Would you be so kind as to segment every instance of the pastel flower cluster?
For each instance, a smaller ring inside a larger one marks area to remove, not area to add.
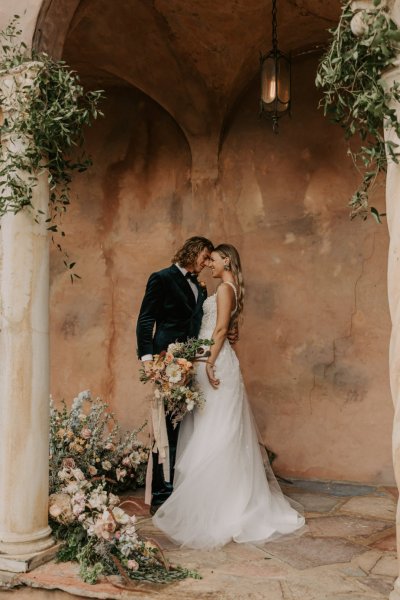
[[[103,478],[118,491],[143,485],[149,450],[137,437],[141,429],[123,435],[121,429],[114,417],[108,410],[108,405],[98,398],[93,401],[89,391],[83,391],[75,398],[69,411],[63,401],[60,409],[56,408],[50,399],[50,492],[56,492],[60,483],[58,475],[65,460],[71,460],[76,468],[80,469],[86,478]]]
[[[150,370],[146,372],[141,368],[141,379],[145,384],[149,381],[155,384],[154,391],[154,399],[164,401],[165,410],[171,416],[173,425],[176,426],[184,417],[188,413],[197,408],[201,409],[204,405],[204,398],[196,384],[194,362],[204,361],[209,354],[206,347],[212,344],[211,340],[191,339],[186,342],[176,342],[169,345],[166,351],[155,356]]]
[[[140,519],[124,510],[124,506],[133,505],[132,501],[121,502],[119,497],[113,492],[126,486],[140,485],[144,478],[149,451],[137,438],[138,431],[122,435],[118,424],[105,403],[99,399],[92,401],[89,392],[82,392],[75,399],[69,412],[64,402],[60,411],[50,402],[50,476],[49,521],[55,537],[63,542],[58,553],[58,561],[78,561],[80,575],[85,582],[95,584],[101,576],[118,575],[121,579],[120,587],[130,579],[163,583],[191,577],[199,577],[196,573],[178,566],[167,565],[159,546],[137,535]]]
[[[57,473],[60,484],[60,490],[49,497],[49,516],[55,525],[66,526],[72,529],[80,528],[82,532],[81,538],[86,539],[86,543],[91,549],[92,554],[102,557],[114,556],[124,568],[131,572],[138,571],[143,563],[148,567],[152,565],[159,566],[160,562],[156,555],[158,550],[156,546],[150,542],[139,538],[136,528],[136,516],[129,515],[120,505],[120,498],[105,489],[105,482],[95,483],[85,478],[84,473],[72,463],[71,459],[66,459],[61,470]]]

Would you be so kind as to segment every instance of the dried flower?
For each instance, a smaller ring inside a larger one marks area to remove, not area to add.
[[[49,513],[54,519],[60,523],[64,524],[68,524],[74,522],[74,516],[72,511],[71,500],[69,495],[64,493],[60,493],[56,494],[52,494],[49,498]]]
[[[85,440],[90,439],[92,435],[92,431],[88,428],[86,427],[81,430],[81,435]]]

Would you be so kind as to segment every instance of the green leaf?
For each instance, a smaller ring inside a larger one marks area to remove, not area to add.
[[[382,224],[381,218],[380,218],[381,216],[377,209],[373,207],[371,207],[370,210],[371,213],[374,218],[378,224]]]

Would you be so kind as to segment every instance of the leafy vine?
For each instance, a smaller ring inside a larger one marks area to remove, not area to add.
[[[62,217],[70,203],[70,185],[73,173],[85,171],[91,163],[83,148],[84,139],[83,132],[102,112],[97,108],[103,96],[102,90],[85,92],[77,74],[62,61],[56,61],[44,53],[38,53],[27,48],[26,43],[19,41],[22,32],[18,24],[19,17],[15,16],[6,28],[0,32],[0,78],[11,78],[12,86],[0,86],[0,104],[6,117],[0,127],[1,141],[11,140],[10,144],[3,144],[0,153],[0,217],[9,212],[16,214],[26,207],[32,207],[33,190],[37,184],[37,176],[47,170],[50,193],[49,215],[46,221],[49,232],[65,235],[59,227]],[[69,270],[76,264],[69,261],[66,253],[64,263]],[[35,216],[36,220],[43,218],[39,210]],[[72,281],[78,274],[70,272]],[[31,77],[31,84],[26,80]],[[63,250],[58,242],[58,249]]]
[[[400,42],[400,30],[391,18],[385,5],[379,0],[375,0],[371,8],[360,13],[362,28],[361,36],[354,35],[351,29],[351,22],[354,15],[350,0],[344,3],[341,16],[337,27],[331,31],[332,37],[330,46],[320,62],[316,78],[316,85],[322,89],[323,95],[320,105],[324,110],[324,114],[329,116],[344,129],[346,139],[349,140],[348,152],[361,175],[362,181],[350,200],[351,218],[360,216],[365,220],[370,213],[380,223],[382,215],[376,208],[369,206],[369,197],[379,172],[386,172],[388,155],[396,164],[399,160],[398,144],[384,138],[383,126],[390,128],[400,137],[400,126],[392,102],[400,100],[400,85],[397,81],[390,88],[381,80],[383,72],[392,66],[398,54],[398,42]]]

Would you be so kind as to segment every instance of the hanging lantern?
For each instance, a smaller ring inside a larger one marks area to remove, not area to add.
[[[260,115],[272,120],[273,132],[278,133],[278,119],[287,113],[290,113],[291,97],[291,65],[290,58],[281,52],[278,47],[277,30],[277,13],[276,0],[272,0],[272,49],[265,55],[260,54],[261,74],[261,84]]]

